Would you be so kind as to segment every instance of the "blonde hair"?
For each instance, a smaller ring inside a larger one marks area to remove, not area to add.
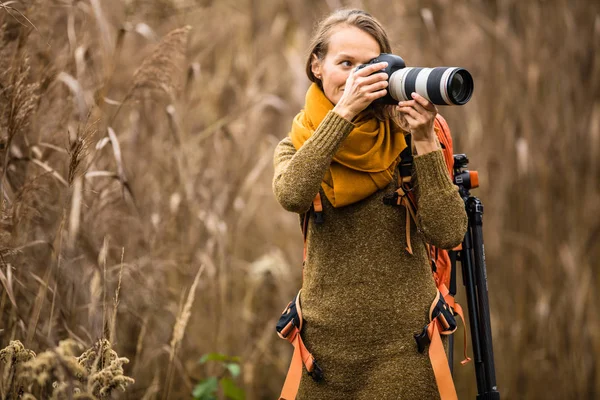
[[[333,30],[340,25],[355,27],[367,33],[375,39],[379,45],[381,53],[391,53],[392,51],[390,42],[386,32],[378,20],[368,13],[358,9],[342,9],[332,13],[319,22],[314,32],[310,42],[306,65],[306,73],[309,80],[315,83],[323,90],[322,81],[316,77],[312,71],[313,54],[320,60],[323,60],[327,55],[330,37]],[[372,104],[366,109],[372,112],[374,117],[380,120],[392,119],[403,128],[402,121],[398,121],[398,116],[393,106],[389,106],[378,104]]]

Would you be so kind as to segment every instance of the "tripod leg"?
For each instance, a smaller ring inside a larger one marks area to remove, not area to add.
[[[449,292],[454,298],[456,295],[456,273],[457,251],[450,251],[448,252],[451,264],[451,268],[450,283]],[[454,350],[454,334],[450,334],[448,340],[448,360],[450,368],[451,373],[453,374]]]
[[[453,375],[453,363],[454,357],[453,352],[454,354],[454,334],[450,334],[448,338],[448,352],[447,356],[451,374]]]
[[[479,317],[479,330],[478,334],[481,345],[481,353],[485,374],[485,395],[484,399],[499,399],[499,394],[497,391],[492,340],[490,319],[486,269],[482,227],[483,205],[480,200],[474,197],[470,197],[467,202],[467,211],[473,241],[474,269],[474,276],[477,289],[477,306]]]
[[[469,219],[469,227],[463,241],[462,248],[460,252],[462,269],[463,281],[465,288],[468,310],[469,322],[473,352],[473,357],[476,379],[478,393],[478,397],[485,392],[486,385],[485,374],[485,367],[482,358],[481,349],[479,311],[477,303],[477,294],[473,268],[471,228]]]

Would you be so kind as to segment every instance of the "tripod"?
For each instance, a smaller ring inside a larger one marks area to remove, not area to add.
[[[463,283],[466,289],[466,293],[478,393],[477,400],[500,400],[500,395],[497,390],[495,372],[490,320],[486,269],[482,227],[483,219],[483,204],[477,197],[471,196],[470,189],[478,187],[478,181],[477,172],[465,170],[469,160],[465,154],[454,155],[454,184],[458,186],[460,194],[464,201],[468,218],[468,228],[462,243],[461,250],[449,252],[452,267],[449,292],[454,296],[456,295],[456,262],[460,261],[462,268]],[[451,371],[453,362],[453,334],[449,339],[449,360]]]

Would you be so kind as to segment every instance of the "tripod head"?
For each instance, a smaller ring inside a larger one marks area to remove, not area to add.
[[[469,160],[465,154],[454,154],[454,164],[453,168],[454,172],[454,184],[458,186],[461,197],[466,198],[470,197],[470,189],[474,189],[479,187],[479,180],[477,171],[472,171],[466,170]]]

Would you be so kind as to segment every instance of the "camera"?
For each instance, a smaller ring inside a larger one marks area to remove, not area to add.
[[[388,62],[388,67],[376,73],[384,72],[388,74],[388,92],[385,97],[374,101],[385,104],[396,104],[400,101],[412,100],[411,93],[415,92],[437,105],[465,105],[470,99],[473,92],[473,79],[471,75],[466,69],[458,67],[436,67],[432,68],[416,67],[406,67],[404,60],[395,54],[382,53],[377,57],[364,64],[358,66],[357,70],[378,62]]]

